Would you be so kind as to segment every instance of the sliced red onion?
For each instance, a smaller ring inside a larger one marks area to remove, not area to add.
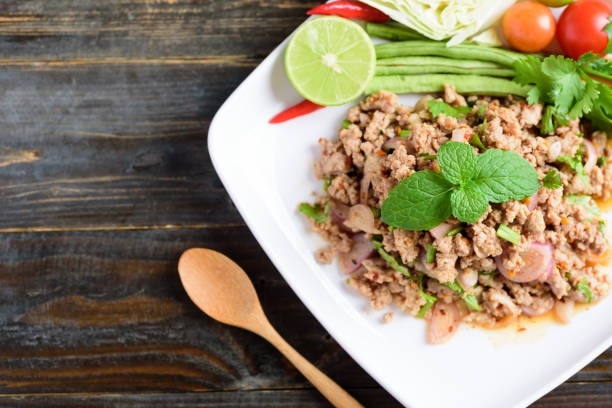
[[[540,299],[542,301],[536,306],[521,306],[521,309],[524,314],[531,317],[540,316],[550,311],[555,305],[555,299],[551,297]]]
[[[364,204],[357,204],[349,208],[347,218],[344,222],[344,225],[355,232],[361,231],[374,234],[380,232],[375,227],[375,220],[374,215],[370,207]]]
[[[429,230],[430,234],[436,239],[439,239],[445,236],[454,226],[454,225],[447,222],[443,222]]]
[[[458,307],[453,303],[445,303],[441,301],[438,301],[433,305],[431,317],[427,320],[426,337],[428,344],[440,344],[448,340],[457,330],[461,321],[460,313]]]
[[[349,206],[338,201],[333,201],[330,207],[330,218],[332,223],[340,227],[345,231],[344,224],[345,220],[348,218]]]
[[[533,242],[525,251],[520,254],[524,261],[523,267],[517,271],[509,271],[504,267],[501,256],[496,258],[497,266],[500,273],[509,280],[519,283],[531,282],[537,280],[545,281],[552,274],[554,267],[553,248],[551,244],[545,243]]]
[[[562,146],[561,142],[558,140],[551,143],[549,149],[548,156],[549,154],[549,160],[552,161],[556,161],[559,155],[561,154],[562,150]]]
[[[401,137],[395,136],[397,137],[390,138],[386,140],[383,144],[382,148],[386,151],[393,150],[397,149],[400,145],[403,145],[406,139]]]
[[[591,141],[587,139],[583,139],[583,144],[585,148],[586,157],[586,161],[583,168],[587,173],[591,170],[596,166],[598,157],[596,148]]]
[[[348,252],[338,254],[339,265],[342,271],[347,274],[353,274],[362,266],[362,262],[372,255],[374,249],[370,240],[366,236],[365,234],[357,234],[353,236],[352,241],[351,250]]]
[[[466,142],[466,129],[462,128],[457,128],[452,131],[451,138],[452,141],[461,142]]]

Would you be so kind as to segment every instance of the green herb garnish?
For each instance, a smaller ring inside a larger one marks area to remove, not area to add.
[[[458,119],[462,118],[472,111],[472,108],[468,106],[453,106],[445,102],[434,100],[428,100],[427,103],[430,112],[435,119],[441,114]]]
[[[496,231],[496,235],[500,238],[511,243],[517,245],[520,241],[521,235],[517,232],[511,228],[504,224],[500,224]]]
[[[436,247],[432,244],[431,243],[426,246],[426,253],[425,255],[426,263],[433,263],[435,260],[437,251]]]
[[[472,146],[465,143],[451,141],[442,145],[438,151],[437,158],[441,173],[429,170],[419,171],[398,183],[391,191],[381,207],[381,219],[388,225],[409,230],[429,230],[452,216],[463,222],[474,223],[483,215],[490,203],[500,203],[512,200],[518,200],[533,195],[540,186],[536,172],[530,163],[514,152],[491,149],[477,156]]]
[[[575,285],[576,290],[580,291],[585,297],[588,303],[592,302],[593,296],[593,295],[587,279],[586,277],[585,277],[580,280],[576,286]]]
[[[382,242],[375,240],[371,240],[372,244],[374,248],[378,253],[383,260],[393,269],[399,272],[408,277],[412,276],[411,275],[409,270],[406,266],[402,264],[396,259],[386,251],[383,248]]]
[[[559,172],[556,170],[551,170],[546,173],[546,174],[542,181],[543,186],[550,189],[557,189],[563,186],[560,176]]]
[[[527,102],[531,104],[542,103],[546,105],[543,120],[544,127],[543,132],[547,133],[562,123],[570,119],[585,117],[590,120],[595,127],[610,133],[612,126],[612,88],[602,82],[596,80],[589,74],[595,74],[609,79],[612,72],[612,63],[592,53],[586,53],[578,61],[559,55],[551,55],[545,58],[533,55],[528,55],[515,61],[513,67],[516,72],[515,81],[524,85],[533,85],[527,95]]]
[[[321,206],[319,203],[312,205],[308,203],[301,203],[298,208],[301,213],[312,219],[317,223],[324,223],[327,219],[329,211],[330,206],[330,202],[326,202],[325,206]]]
[[[557,161],[561,163],[565,164],[573,170],[578,176],[581,180],[585,186],[589,186],[590,182],[582,161],[583,160],[584,152],[580,147],[575,156],[561,155],[557,156]]]
[[[437,300],[435,296],[426,292],[423,287],[423,275],[418,275],[416,278],[418,285],[419,294],[425,303],[420,309],[416,317],[424,317],[428,310],[430,310]]]
[[[401,131],[400,129],[399,136],[401,138],[407,138],[411,136],[411,130],[409,129],[402,129]]]
[[[462,299],[468,308],[469,309],[475,311],[481,311],[482,309],[479,304],[476,296],[465,291],[460,285],[460,284],[455,281],[449,282],[441,283],[446,286],[458,294]]]

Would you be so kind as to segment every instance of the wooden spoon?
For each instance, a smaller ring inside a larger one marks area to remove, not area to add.
[[[209,249],[193,248],[184,252],[179,260],[178,267],[180,278],[187,293],[193,302],[205,313],[220,322],[248,330],[264,338],[272,344],[336,407],[363,407],[343,389],[303,357],[282,338],[269,322],[264,312],[252,283],[243,269],[225,255]]]

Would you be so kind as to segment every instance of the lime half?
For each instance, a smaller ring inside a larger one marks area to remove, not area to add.
[[[290,81],[297,91],[306,99],[317,104],[329,106],[345,104],[361,97],[375,71],[376,57],[373,43],[363,28],[354,21],[334,16],[323,16],[306,20],[292,35],[285,51],[285,70]]]

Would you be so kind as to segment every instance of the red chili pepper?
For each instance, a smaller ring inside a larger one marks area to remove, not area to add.
[[[308,100],[304,100],[284,110],[272,117],[269,121],[270,124],[275,124],[284,122],[313,112],[324,107],[324,106],[312,102]]]
[[[389,16],[377,9],[367,4],[353,0],[338,0],[331,2],[322,4],[311,9],[306,13],[309,15],[334,15],[346,18],[362,20],[369,22],[383,23],[389,21]]]

